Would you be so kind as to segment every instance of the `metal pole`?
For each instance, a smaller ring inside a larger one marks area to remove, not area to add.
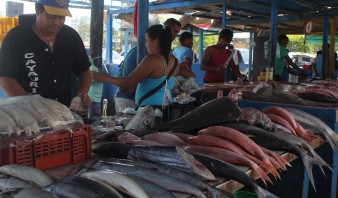
[[[139,0],[138,3],[138,14],[137,12],[138,20],[138,28],[137,32],[138,36],[137,45],[137,62],[140,63],[141,61],[146,55],[147,54],[145,46],[145,33],[148,26],[148,22],[149,2],[148,0]]]
[[[322,57],[322,76],[325,80],[328,76],[328,71],[327,67],[328,63],[328,43],[329,25],[329,18],[326,14],[326,16],[324,16],[324,21],[323,38],[323,42]]]
[[[96,1],[91,1],[91,14],[90,35],[90,46],[91,50],[90,54],[93,60],[95,65],[99,68],[103,67],[102,66],[102,50],[103,30],[103,16],[104,4],[104,0],[98,0]]]
[[[278,31],[277,33],[278,19],[278,0],[271,0],[272,6],[271,10],[271,14],[270,23],[271,23],[270,28],[271,29],[270,34],[270,46],[268,63],[268,67],[273,67],[275,66],[276,52],[277,41],[277,37]]]
[[[204,49],[203,43],[204,35],[204,31],[205,30],[201,29],[199,31],[199,45],[198,49],[199,47],[199,52],[198,63],[201,63],[202,62],[203,52],[203,47]]]
[[[222,13],[223,11],[222,18],[222,29],[226,28],[226,2],[228,1],[224,0],[222,8]]]
[[[112,62],[112,23],[113,17],[112,19],[112,14],[108,13],[107,13],[106,30],[106,55],[105,59],[106,57],[106,62],[107,64]]]
[[[250,45],[249,52],[249,58],[248,73],[248,78],[249,82],[252,82],[251,70],[252,64],[252,58],[253,46]],[[250,43],[254,42],[253,41],[253,34],[255,33],[251,32],[250,31],[250,36],[249,40],[250,38]]]

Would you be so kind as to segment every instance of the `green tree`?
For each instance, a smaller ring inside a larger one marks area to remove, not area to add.
[[[305,41],[305,36],[303,35],[288,35],[289,39],[289,43],[288,46],[287,46],[290,52],[303,52],[305,53],[316,54],[317,51],[321,49],[321,45],[323,44],[306,44]]]
[[[90,41],[90,19],[87,17],[81,17],[79,23],[78,28],[77,26],[77,31],[84,42],[85,41]]]

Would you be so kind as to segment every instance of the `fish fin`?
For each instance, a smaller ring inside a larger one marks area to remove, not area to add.
[[[258,184],[256,189],[255,187],[255,191],[257,198],[278,198],[277,196],[266,190],[262,188],[261,188]]]
[[[268,177],[268,176],[261,168],[257,166],[256,168],[252,167],[254,170],[262,180],[264,183],[266,187],[267,185],[266,181],[267,182],[271,184],[273,184],[272,180]]]
[[[338,134],[334,133],[331,135],[329,135],[331,140],[332,140],[335,146],[338,146]]]
[[[312,185],[315,192],[316,192],[316,189],[313,176],[312,169],[314,163],[315,165],[317,160],[314,158],[305,154],[301,156],[303,157],[302,158],[303,164],[304,166],[310,181]]]

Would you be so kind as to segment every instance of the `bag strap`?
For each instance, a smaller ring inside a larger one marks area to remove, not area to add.
[[[155,93],[161,88],[163,87],[166,82],[172,75],[177,66],[177,58],[175,58],[175,62],[174,65],[168,74],[166,78],[163,82],[153,89],[151,90],[147,93],[141,97],[137,104],[140,105],[145,99],[149,97]]]

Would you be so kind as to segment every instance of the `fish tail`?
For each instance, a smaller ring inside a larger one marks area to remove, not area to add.
[[[336,142],[335,137],[338,137],[338,135],[334,134],[336,136],[329,135],[328,133],[324,133],[322,134],[328,142],[332,149],[334,150],[337,145],[338,145],[338,141],[337,140]],[[338,138],[336,139],[338,140]]]
[[[330,136],[330,138],[336,147],[337,145],[338,147],[338,134],[334,133],[333,134],[328,136]]]
[[[273,184],[272,180],[268,177],[268,176],[262,169],[257,166],[258,167],[253,167],[253,171],[254,169],[255,171],[262,180],[264,183],[266,187],[267,185],[266,181],[267,182],[270,184]]]
[[[314,165],[316,163],[316,159],[311,157],[312,156],[309,156],[305,154],[303,154],[302,157],[303,164],[308,176],[311,183],[315,192],[316,192],[316,191],[313,175],[312,171],[313,163]]]
[[[276,180],[276,178],[280,179],[280,176],[278,172],[275,167],[274,167],[269,159],[265,159],[267,160],[264,160],[264,162],[266,165],[267,170],[270,171],[275,178]]]
[[[256,186],[254,190],[256,194],[257,198],[278,198],[277,196],[266,190],[262,188],[258,185],[254,185]]]
[[[289,165],[291,168],[291,164],[286,160],[282,157],[280,155],[276,154],[273,153],[273,154],[272,158],[277,161],[277,163],[281,166],[279,167],[283,170],[286,170],[286,165]]]
[[[323,159],[315,152],[312,153],[312,154],[314,158],[315,158],[317,163],[320,167],[322,169],[322,166],[324,166],[328,168],[332,171],[333,171],[331,166]],[[322,171],[325,176],[325,172],[322,170]]]

